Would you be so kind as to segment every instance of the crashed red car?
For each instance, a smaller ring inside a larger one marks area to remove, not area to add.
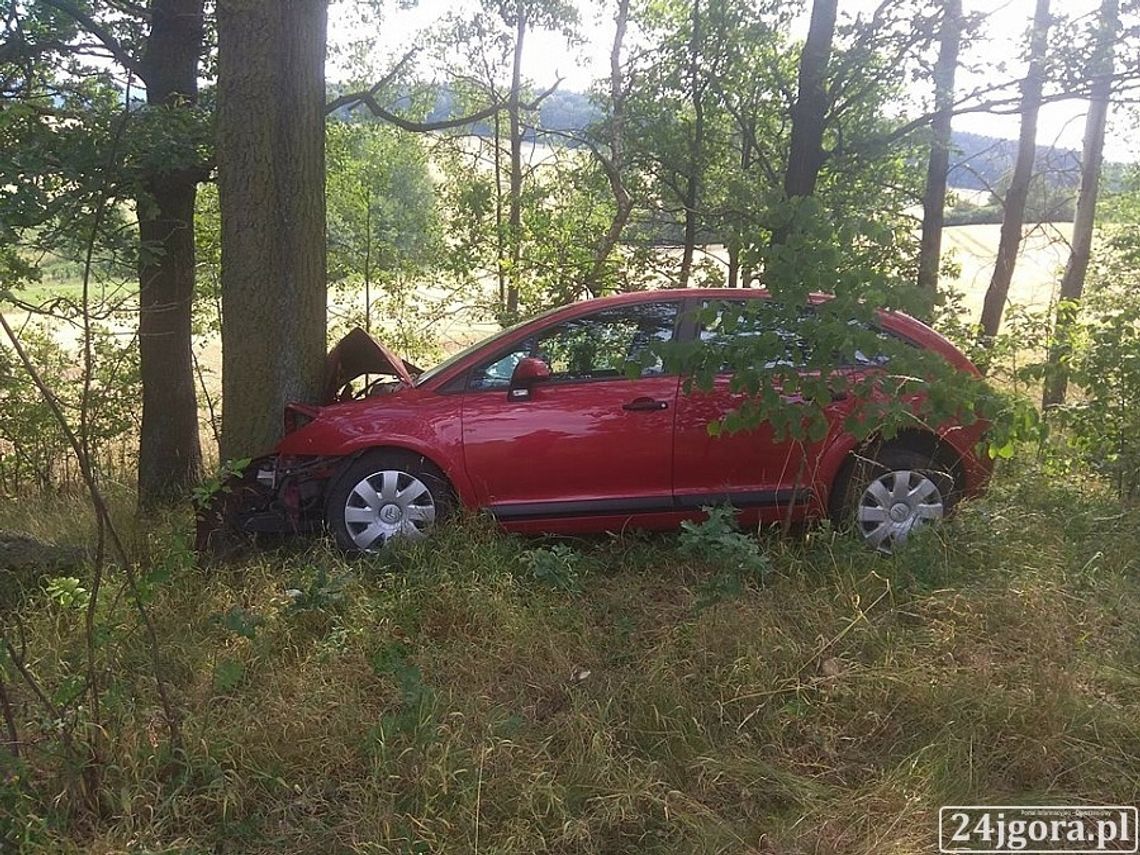
[[[327,531],[346,552],[372,552],[394,537],[418,538],[459,509],[489,511],[504,528],[517,532],[582,533],[638,528],[665,529],[701,515],[701,507],[730,502],[746,523],[827,518],[852,525],[873,548],[891,550],[919,525],[941,519],[958,500],[984,490],[992,464],[975,452],[986,426],[982,421],[903,431],[888,441],[859,442],[843,427],[858,402],[856,397],[838,393],[826,411],[828,430],[821,440],[801,442],[781,439],[770,425],[713,437],[706,426],[741,405],[741,396],[729,388],[731,371],[723,369],[711,390],[685,391],[682,378],[646,353],[661,344],[705,337],[698,310],[715,300],[741,306],[766,298],[763,291],[687,290],[628,294],[571,304],[496,335],[420,373],[357,329],[331,352],[326,370],[325,402],[320,406],[288,405],[284,433],[273,454],[255,461],[202,527],[207,542],[220,526],[241,533]],[[903,314],[880,313],[876,322],[881,333],[937,353],[963,372],[977,374],[967,358],[934,330]],[[854,359],[833,368],[849,377],[878,368]],[[629,377],[629,363],[644,365],[639,376]],[[734,334],[757,334],[740,327]]]

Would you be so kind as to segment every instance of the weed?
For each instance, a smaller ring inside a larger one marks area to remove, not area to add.
[[[575,593],[581,591],[581,579],[586,557],[568,545],[559,543],[551,546],[532,549],[522,553],[520,560],[532,578],[541,583],[559,590]]]
[[[735,509],[729,506],[702,508],[707,517],[703,522],[684,521],[678,542],[680,554],[715,569],[715,574],[701,585],[698,608],[703,608],[721,600],[738,597],[747,583],[762,583],[771,569],[770,561],[761,551],[757,539],[740,532]]]
[[[67,576],[60,576],[49,580],[45,590],[49,597],[63,608],[68,609],[83,610],[90,601],[90,592],[81,584],[81,580],[75,577]]]

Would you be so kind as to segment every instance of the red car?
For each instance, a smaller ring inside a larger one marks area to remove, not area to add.
[[[665,529],[701,515],[701,507],[727,502],[739,509],[743,524],[830,517],[855,527],[871,547],[887,551],[903,541],[915,526],[942,518],[957,500],[983,491],[992,466],[975,452],[985,423],[903,431],[889,441],[860,443],[842,427],[858,401],[840,393],[826,410],[829,429],[821,441],[779,440],[770,425],[713,437],[706,426],[740,405],[742,397],[729,389],[731,372],[725,365],[711,391],[685,391],[680,377],[652,355],[655,345],[716,335],[697,321],[702,307],[717,305],[742,309],[767,296],[758,290],[688,289],[627,294],[571,304],[497,334],[421,374],[357,329],[329,354],[325,406],[288,405],[284,435],[272,456],[255,461],[223,510],[229,523],[246,532],[317,531],[326,527],[340,547],[353,553],[377,550],[391,537],[420,537],[459,508],[489,511],[508,531],[574,534],[638,528]],[[926,325],[902,314],[880,313],[876,324],[881,333],[939,354],[963,372],[978,373],[962,353]],[[853,360],[834,369],[848,376],[881,369],[869,360]],[[394,376],[353,392],[353,380],[374,375]],[[732,323],[733,336],[763,332]],[[645,367],[632,380],[627,370],[631,361]]]

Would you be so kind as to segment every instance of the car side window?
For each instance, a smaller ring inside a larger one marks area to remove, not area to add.
[[[764,367],[768,370],[783,368],[805,368],[815,351],[809,339],[811,327],[819,319],[813,307],[802,307],[794,324],[779,318],[773,306],[765,301],[726,300],[705,302],[703,309],[704,320],[699,329],[700,340],[710,344],[721,357],[720,373],[729,373],[745,358],[760,350],[770,356]],[[887,348],[866,352],[853,343],[847,347],[839,347],[832,354],[829,363],[837,368],[860,368],[884,366],[890,361]],[[868,328],[861,319],[847,321],[849,328],[872,332],[877,339],[885,343],[896,338],[891,333],[874,326]],[[859,336],[861,341],[868,342],[866,336]]]
[[[720,373],[732,372],[746,354],[757,349],[772,355],[765,365],[766,370],[781,367],[803,367],[811,356],[810,345],[795,328],[776,317],[771,305],[763,300],[726,300],[705,302],[701,312],[705,319],[699,328],[699,339],[713,348],[721,356]]]
[[[641,365],[641,376],[651,376],[663,373],[663,362],[654,347],[673,338],[679,306],[678,302],[671,301],[607,309],[549,327],[520,342],[507,352],[502,352],[472,371],[469,390],[506,389],[516,365],[526,356],[540,357],[551,367],[551,383],[625,378],[630,363]]]

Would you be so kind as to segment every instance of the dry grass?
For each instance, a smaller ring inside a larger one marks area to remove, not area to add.
[[[561,593],[530,578],[519,556],[537,543],[503,536],[474,521],[372,561],[346,565],[324,547],[268,554],[222,571],[196,570],[171,534],[176,520],[131,535],[152,545],[155,614],[162,628],[164,657],[184,719],[187,753],[183,767],[169,765],[140,634],[126,604],[106,608],[104,721],[110,744],[104,815],[96,820],[61,797],[63,772],[45,753],[28,753],[31,796],[10,780],[0,788],[0,812],[27,852],[295,852],[916,853],[933,849],[938,805],[949,803],[1134,803],[1140,799],[1140,516],[1031,472],[1005,473],[992,496],[893,560],[867,554],[848,540],[819,529],[796,541],[763,540],[774,568],[766,583],[701,608],[713,569],[680,560],[672,537],[580,541],[581,593]],[[82,668],[81,615],[46,600],[34,584],[23,603],[38,676],[54,689]],[[27,736],[53,744],[26,697],[19,696]]]

